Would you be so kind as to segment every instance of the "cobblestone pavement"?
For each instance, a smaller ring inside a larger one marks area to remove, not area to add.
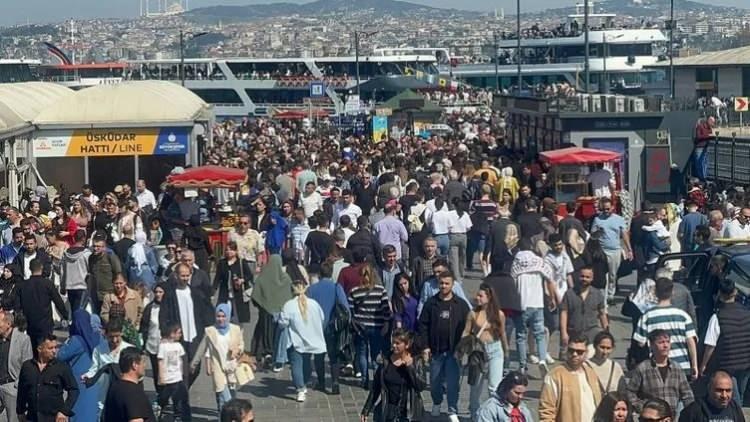
[[[285,367],[281,372],[257,371],[255,380],[241,389],[237,397],[252,399],[256,421],[359,421],[359,415],[368,393],[358,386],[357,380],[345,377],[341,379],[341,394],[336,396],[309,389],[306,402],[298,404],[295,400],[296,393],[292,385],[289,368]],[[204,370],[190,391],[190,398],[193,411],[193,421],[217,421],[216,402],[211,383]],[[629,319],[622,317],[620,313],[621,301],[610,307],[611,330],[616,339],[617,344],[615,358],[624,365],[624,357],[631,332]],[[541,383],[540,374],[537,368],[531,364],[529,374],[531,383],[526,398],[527,405],[536,413]],[[462,377],[459,407],[459,415],[462,421],[468,422],[468,396],[469,390],[465,377]],[[463,286],[471,299],[481,283],[479,272],[470,273]],[[429,392],[422,392],[426,413],[428,416],[432,405]],[[621,287],[628,291],[634,283],[634,279],[629,277],[620,281]],[[551,353],[556,359],[558,337],[553,334]],[[145,382],[147,394],[155,395],[150,376]],[[440,422],[447,421],[446,405],[444,401],[441,417],[433,420]],[[511,369],[518,366],[512,351]],[[514,340],[510,339],[511,349],[515,349]]]

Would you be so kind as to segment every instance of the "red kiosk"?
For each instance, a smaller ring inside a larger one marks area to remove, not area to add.
[[[244,170],[240,169],[211,165],[188,168],[182,173],[169,175],[167,178],[167,185],[177,188],[188,189],[217,188],[225,188],[237,191],[240,186],[247,181],[247,174]],[[208,233],[210,242],[215,255],[218,254],[223,254],[223,248],[226,243],[229,230],[234,224],[234,218],[230,215],[229,217],[222,220],[218,226],[204,227]]]
[[[589,183],[586,179],[588,166],[603,163],[620,163],[622,157],[621,153],[604,150],[578,147],[571,147],[562,149],[545,151],[540,153],[541,160],[548,162],[553,168],[555,192],[555,199],[561,208],[559,213],[565,215],[565,202],[575,201],[579,204],[577,217],[586,220],[596,214],[596,199],[589,190]],[[618,191],[622,186],[622,177],[620,165],[613,165],[615,183],[615,187]],[[612,195],[613,205],[617,206],[617,196]]]

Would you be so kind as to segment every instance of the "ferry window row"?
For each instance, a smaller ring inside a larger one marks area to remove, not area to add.
[[[177,64],[145,64],[133,65],[125,76],[127,79],[138,80],[180,80],[180,66]],[[225,80],[225,76],[219,67],[209,63],[190,63],[184,65],[185,80]]]

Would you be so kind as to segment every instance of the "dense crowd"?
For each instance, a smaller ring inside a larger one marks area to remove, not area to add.
[[[202,368],[210,378],[222,420],[252,420],[252,406],[234,398],[238,389],[253,380],[254,371],[282,371],[288,364],[297,401],[304,402],[310,394],[340,394],[340,377],[352,377],[369,393],[360,420],[413,421],[439,416],[444,408],[452,422],[465,410],[477,421],[628,421],[639,416],[642,421],[743,421],[742,401],[750,373],[750,311],[738,302],[737,278],[723,254],[711,257],[709,282],[697,311],[688,287],[679,280],[701,263],[674,260],[662,265],[661,256],[674,251],[714,251],[716,238],[750,238],[750,208],[743,192],[733,190],[720,198],[706,196],[700,182],[693,180],[684,196],[660,207],[644,202],[637,213],[607,167],[592,168],[588,179],[597,198],[598,213],[585,217],[577,203],[556,204],[551,168],[528,154],[513,152],[503,143],[504,123],[498,114],[480,109],[443,116],[454,132],[425,139],[392,129],[390,139],[375,144],[365,136],[342,136],[323,122],[316,126],[259,119],[225,122],[214,127],[214,144],[204,150],[206,163],[246,169],[248,176],[233,204],[240,214],[218,256],[202,223],[219,218],[230,199],[224,190],[185,191],[165,186],[157,196],[140,180],[134,190],[126,183],[98,196],[86,185],[76,194],[52,194],[42,186],[24,196],[21,204],[2,203],[0,260],[4,267],[0,281],[0,399],[10,420],[151,421],[170,417],[191,420],[190,388]],[[625,294],[623,314],[633,319],[631,344],[615,344],[608,311]],[[544,377],[537,412],[523,403],[531,371]],[[139,381],[150,366],[158,398],[149,402]],[[618,278],[635,271],[639,285],[629,294],[618,288]],[[475,295],[469,297],[462,284],[471,275],[484,278]],[[469,383],[469,409],[459,409],[463,373]],[[625,368],[611,358],[615,347],[629,348]],[[68,326],[69,336],[59,349],[52,330]],[[429,391],[432,408],[426,413],[421,393]],[[693,393],[702,379],[707,385],[701,394]]]

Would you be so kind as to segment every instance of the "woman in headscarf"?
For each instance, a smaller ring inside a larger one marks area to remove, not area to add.
[[[89,313],[82,309],[78,309],[73,313],[71,325],[69,329],[69,338],[58,352],[57,359],[70,365],[74,378],[78,381],[79,394],[73,409],[74,415],[69,420],[86,422],[96,420],[98,412],[98,399],[100,391],[100,384],[95,384],[89,387],[83,382],[81,377],[91,367],[93,350],[101,344],[103,340],[100,332],[94,329],[92,325],[92,319]]]
[[[20,311],[19,304],[17,299],[18,291],[21,285],[22,280],[22,274],[19,268],[13,264],[8,264],[3,269],[0,278],[0,308],[5,311]]]
[[[249,298],[244,296],[245,291],[253,285],[253,274],[249,261],[244,260],[239,256],[237,242],[229,241],[226,245],[223,258],[217,264],[213,287],[214,291],[218,291],[217,304],[229,304],[230,310],[226,317],[241,325],[243,331],[245,344],[250,345],[250,336],[252,332],[250,324],[251,318]]]
[[[277,325],[274,320],[274,315],[280,313],[284,304],[291,298],[291,287],[292,281],[288,274],[282,270],[282,261],[280,255],[271,255],[268,261],[256,279],[251,298],[258,310],[258,321],[255,327],[251,345],[251,354],[260,360],[270,361],[275,349],[274,344],[277,334]]]
[[[242,330],[238,325],[230,323],[231,309],[229,304],[221,303],[216,306],[216,320],[214,325],[205,329],[205,335],[207,342],[207,349],[205,366],[207,375],[212,378],[214,389],[216,396],[218,412],[221,412],[223,406],[236,395],[237,388],[250,380],[242,377],[242,372],[237,372],[238,361],[244,350],[244,344]]]
[[[135,234],[135,243],[129,248],[125,264],[128,274],[129,285],[134,286],[140,282],[144,283],[149,290],[153,287],[156,281],[156,277],[159,267],[154,250],[147,242],[147,236],[144,231],[140,231]]]

